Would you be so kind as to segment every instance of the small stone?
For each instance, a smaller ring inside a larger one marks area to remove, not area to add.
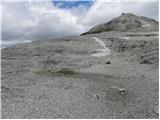
[[[126,89],[122,88],[119,88],[118,91],[119,95],[120,93],[121,95],[126,93]]]
[[[110,63],[112,62],[108,61],[104,64],[112,64]]]
[[[99,96],[97,95],[94,96],[96,97],[94,98],[99,99]]]

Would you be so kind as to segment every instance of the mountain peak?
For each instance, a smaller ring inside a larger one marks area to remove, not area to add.
[[[136,14],[128,13],[123,13],[118,17],[117,17],[106,23],[101,24],[97,25],[89,30],[88,32],[82,34],[82,35],[89,34],[93,34],[102,32],[113,31],[118,31],[125,32],[130,31],[135,32],[139,31],[144,32],[142,31],[146,32],[153,31],[158,31],[159,27],[158,29],[159,23],[155,20],[147,17],[139,16],[134,15]]]

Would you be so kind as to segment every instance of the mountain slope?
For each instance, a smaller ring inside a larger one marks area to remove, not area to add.
[[[158,31],[158,24],[159,24],[156,20],[146,17],[141,16],[137,16],[133,14],[129,13],[122,13],[121,16],[118,17],[113,19],[110,21],[106,23],[100,24],[92,28],[87,32],[80,35],[91,34],[104,32],[111,31],[119,31],[123,32],[128,31],[133,31],[131,32],[138,31],[146,32],[153,31]]]

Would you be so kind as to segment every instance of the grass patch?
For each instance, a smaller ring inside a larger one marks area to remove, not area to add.
[[[61,68],[63,69],[59,69],[55,71],[55,74],[62,75],[73,75],[75,72],[73,70],[66,68]]]
[[[50,75],[65,76],[69,76],[75,74],[75,71],[68,68],[57,68],[59,69],[47,70],[40,70],[36,71],[37,74],[41,74]]]

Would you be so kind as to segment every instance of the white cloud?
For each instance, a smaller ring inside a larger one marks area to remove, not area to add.
[[[20,40],[27,39],[31,39],[31,40],[35,39],[39,39],[48,38],[61,35],[71,35],[78,34],[83,31],[84,27],[80,24],[77,24],[77,19],[79,19],[68,11],[63,10],[56,7],[55,7],[51,1],[43,2],[33,2],[35,3],[29,2],[5,2],[1,5],[3,6],[2,13],[2,39],[4,40],[17,39],[22,39]]]
[[[115,17],[119,16],[122,13],[129,13],[127,12],[133,13],[137,15],[146,16],[156,19],[158,19],[158,1],[156,0],[122,0],[97,0],[93,6],[90,9],[87,13],[85,17],[82,22],[85,25],[89,26],[93,26],[99,23],[107,22],[108,21]]]
[[[19,2],[11,2],[11,0],[7,0],[2,2],[2,8],[3,6],[2,15],[2,40],[31,40],[51,38],[51,37],[69,35],[76,35],[86,31],[93,26],[100,23],[106,22],[110,20],[115,17],[119,16],[123,12],[131,12],[140,15],[146,16],[158,19],[158,0],[137,0],[135,3],[135,0],[96,0],[92,7],[88,11],[86,6],[73,7],[72,9],[60,9],[53,5],[53,3],[49,0],[40,0],[36,3],[35,0],[27,0]]]

